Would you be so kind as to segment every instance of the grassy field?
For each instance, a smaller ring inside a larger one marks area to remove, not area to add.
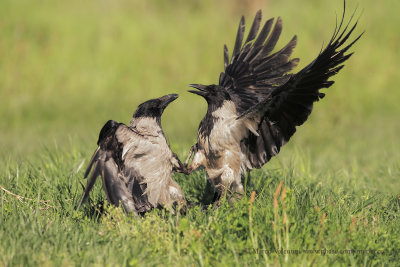
[[[156,210],[141,218],[124,215],[121,210],[108,206],[100,183],[96,184],[90,203],[77,212],[74,207],[82,194],[83,172],[96,146],[97,136],[102,125],[109,119],[128,123],[137,105],[145,100],[169,93],[178,93],[181,97],[167,109],[163,117],[163,127],[173,150],[183,159],[195,140],[197,127],[206,109],[206,102],[186,92],[190,83],[215,83],[223,67],[222,47],[225,42],[232,49],[239,18],[244,13],[249,24],[256,10],[262,8],[265,18],[281,16],[283,20],[283,33],[277,47],[282,47],[296,33],[299,40],[293,55],[301,59],[298,70],[312,60],[331,36],[335,25],[335,16],[342,13],[342,1],[216,1],[110,1],[45,1],[7,0],[0,3],[0,266],[88,266],[196,265],[205,266],[221,265],[322,266],[327,264],[338,266],[394,266],[400,262],[400,77],[400,16],[400,2],[396,0],[375,1],[369,0],[359,1],[357,14],[362,14],[357,32],[366,31],[365,35],[354,47],[355,54],[340,73],[324,99],[315,105],[313,114],[275,158],[262,169],[252,172],[248,180],[245,198],[233,205],[224,203],[218,208],[208,204],[207,185],[204,171],[187,176],[178,174],[174,176],[193,205],[185,215]],[[355,10],[357,1],[348,1],[348,11]]]

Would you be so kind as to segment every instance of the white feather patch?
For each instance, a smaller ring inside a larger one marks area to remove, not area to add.
[[[246,120],[244,120],[244,124],[246,127],[247,128],[256,136],[258,137],[260,135],[256,132],[258,131],[254,128],[254,121]]]

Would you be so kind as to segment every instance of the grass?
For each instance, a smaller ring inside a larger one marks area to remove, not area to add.
[[[311,117],[298,131],[277,157],[260,170],[253,171],[248,179],[245,198],[233,205],[224,203],[218,208],[204,204],[209,198],[204,171],[187,176],[178,174],[174,176],[193,205],[185,215],[154,210],[141,219],[124,215],[121,210],[108,205],[99,182],[95,187],[89,204],[78,212],[74,208],[82,193],[83,171],[95,147],[98,132],[106,120],[111,119],[127,123],[137,105],[147,99],[173,92],[180,93],[180,98],[169,107],[163,117],[163,126],[173,150],[183,159],[194,140],[198,124],[206,109],[204,101],[185,92],[189,83],[215,83],[222,68],[222,45],[226,42],[231,49],[240,15],[245,14],[248,24],[257,9],[262,8],[266,17],[281,16],[284,24],[279,48],[296,33],[300,39],[293,55],[301,58],[299,69],[313,59],[334,30],[335,12],[341,14],[342,1],[308,1],[301,4],[290,1],[243,1],[233,4],[229,1],[154,1],[44,1],[40,3],[22,0],[0,2],[0,117],[0,266],[141,265],[258,265],[309,266],[333,265],[354,266],[396,265],[400,259],[399,213],[400,203],[400,156],[399,147],[400,81],[398,77],[400,37],[397,33],[400,22],[398,1],[386,0],[379,4],[370,0],[358,4],[363,13],[358,32],[366,29],[366,34],[354,48],[355,53],[335,80],[335,85],[326,91],[327,96],[317,104]],[[349,11],[356,7],[356,2],[348,1]]]

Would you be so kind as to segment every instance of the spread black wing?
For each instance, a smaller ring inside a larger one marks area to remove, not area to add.
[[[241,18],[232,55],[231,61],[229,62],[228,48],[224,45],[224,62],[225,72],[220,73],[219,85],[224,88],[230,93],[231,97],[234,102],[239,113],[243,112],[267,97],[275,87],[284,84],[291,76],[286,74],[298,64],[298,59],[289,60],[290,57],[297,40],[296,35],[284,48],[274,53],[270,53],[273,51],[282,31],[282,21],[279,16],[272,30],[274,19],[270,19],[266,22],[258,35],[262,15],[260,9],[256,15],[246,40],[243,46],[243,40],[245,28],[244,16]]]
[[[314,102],[322,98],[325,95],[318,90],[329,87],[335,82],[327,80],[332,76],[338,73],[344,65],[342,63],[346,61],[353,53],[345,54],[348,50],[362,35],[362,34],[346,45],[345,44],[356,27],[357,22],[350,28],[351,19],[342,31],[342,27],[345,13],[344,11],[340,25],[336,28],[332,37],[328,44],[320,53],[315,60],[295,75],[292,75],[286,83],[274,89],[269,97],[251,108],[239,116],[243,119],[249,118],[255,115],[261,115],[262,119],[258,129],[259,136],[250,133],[249,138],[242,141],[242,148],[247,155],[250,163],[252,167],[259,168],[279,152],[281,146],[285,144],[296,131],[296,127],[302,124],[306,121],[312,110]]]

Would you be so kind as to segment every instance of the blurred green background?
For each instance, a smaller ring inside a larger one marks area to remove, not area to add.
[[[79,150],[89,157],[95,147],[99,130],[108,119],[128,123],[137,105],[146,100],[170,93],[179,93],[181,97],[167,109],[163,117],[163,127],[174,150],[183,158],[195,139],[198,125],[206,110],[206,101],[186,92],[190,83],[216,83],[223,66],[222,48],[225,42],[231,50],[241,14],[245,15],[248,27],[257,9],[263,9],[263,18],[282,16],[283,30],[277,49],[286,44],[294,34],[298,34],[298,44],[292,56],[301,58],[297,72],[316,57],[323,44],[328,42],[334,29],[336,16],[341,17],[343,1],[291,1],[287,0],[273,1],[186,1],[182,0],[166,1],[76,1],[49,1],[2,0],[0,4],[0,157],[1,161],[32,160],[46,150],[57,149],[63,153]],[[347,1],[348,15],[358,6],[357,17],[362,13],[356,33],[367,32],[352,50],[356,52],[339,75],[335,76],[336,85],[325,91],[328,96],[315,105],[314,112],[306,124],[300,127],[291,141],[269,165],[273,167],[292,160],[295,154],[305,159],[311,171],[319,173],[329,171],[353,177],[347,173],[358,172],[357,179],[364,179],[362,185],[372,190],[380,190],[391,193],[399,193],[400,183],[399,179],[400,83],[400,18],[398,14],[400,4],[398,0],[364,1]]]

